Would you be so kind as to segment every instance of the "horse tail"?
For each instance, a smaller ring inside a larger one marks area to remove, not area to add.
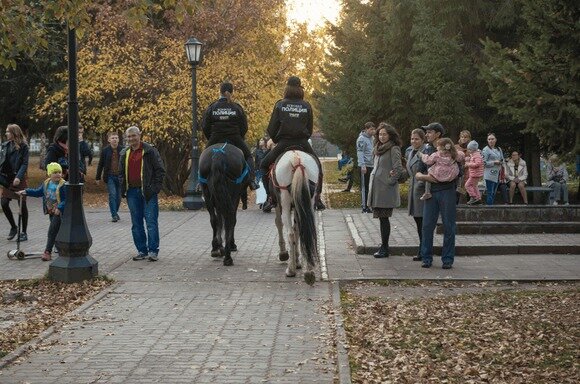
[[[230,181],[227,177],[225,170],[227,161],[225,153],[220,152],[213,153],[211,164],[211,172],[208,181],[208,188],[216,210],[219,214],[225,217],[234,210],[232,200],[229,198],[230,194],[228,188]]]
[[[309,181],[299,156],[292,156],[292,166],[295,170],[292,180],[291,194],[295,212],[295,219],[297,223],[302,254],[305,255],[308,265],[315,265],[315,256],[317,255],[316,246],[316,228],[314,212],[309,186]]]

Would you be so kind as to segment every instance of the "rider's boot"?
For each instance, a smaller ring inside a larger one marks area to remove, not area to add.
[[[251,190],[256,190],[260,187],[259,186],[256,181],[256,179],[254,167],[254,163],[251,155],[246,160],[247,163],[249,168],[249,175],[248,175],[250,180],[249,182],[249,186]]]

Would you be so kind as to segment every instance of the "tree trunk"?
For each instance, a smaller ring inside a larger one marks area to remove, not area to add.
[[[528,169],[528,185],[533,186],[541,186],[542,184],[541,180],[540,159],[539,141],[537,137],[531,134],[524,134],[524,159],[526,162]],[[541,193],[534,193],[533,200],[534,204],[543,204],[544,202]]]

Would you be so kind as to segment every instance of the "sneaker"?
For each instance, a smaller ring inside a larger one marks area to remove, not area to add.
[[[430,193],[424,193],[420,198],[420,200],[427,200],[432,198],[432,194]]]
[[[414,256],[412,260],[415,261],[422,261],[422,258],[420,254],[419,254],[415,256]]]
[[[44,251],[44,252],[41,258],[43,262],[44,261],[50,261],[51,259],[51,252],[47,251]]]
[[[556,202],[555,200],[553,203],[554,206],[557,206],[558,204],[557,200]],[[10,238],[9,237],[9,239],[10,239]]]
[[[473,198],[470,198],[468,202],[467,200],[467,203],[465,204],[470,205],[476,204],[475,203],[477,200]]]
[[[119,220],[117,216],[113,216],[111,221],[114,222],[118,222],[118,220]]]
[[[472,205],[481,205],[484,203],[480,200],[482,199],[476,199],[473,203]]]
[[[14,228],[11,228],[9,234],[7,238],[7,240],[11,240],[16,236],[17,232],[17,228],[16,227],[12,227]]]
[[[158,261],[158,253],[154,252],[150,252],[149,255],[148,260],[151,262]]]
[[[21,233],[19,237],[19,241],[21,242],[29,240],[28,239],[27,234],[25,233]]]
[[[421,265],[422,268],[431,268],[432,264],[431,263],[423,262]]]
[[[452,268],[452,264],[450,263],[443,263],[442,268],[443,269],[450,269]]]
[[[132,259],[135,261],[147,259],[148,255],[145,253],[139,252],[138,255],[133,257]]]

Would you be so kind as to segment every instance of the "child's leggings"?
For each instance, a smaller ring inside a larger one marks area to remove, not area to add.
[[[465,184],[465,188],[470,197],[471,197],[476,200],[481,199],[481,194],[478,188],[478,184],[480,179],[480,177],[469,177],[466,182]]]

